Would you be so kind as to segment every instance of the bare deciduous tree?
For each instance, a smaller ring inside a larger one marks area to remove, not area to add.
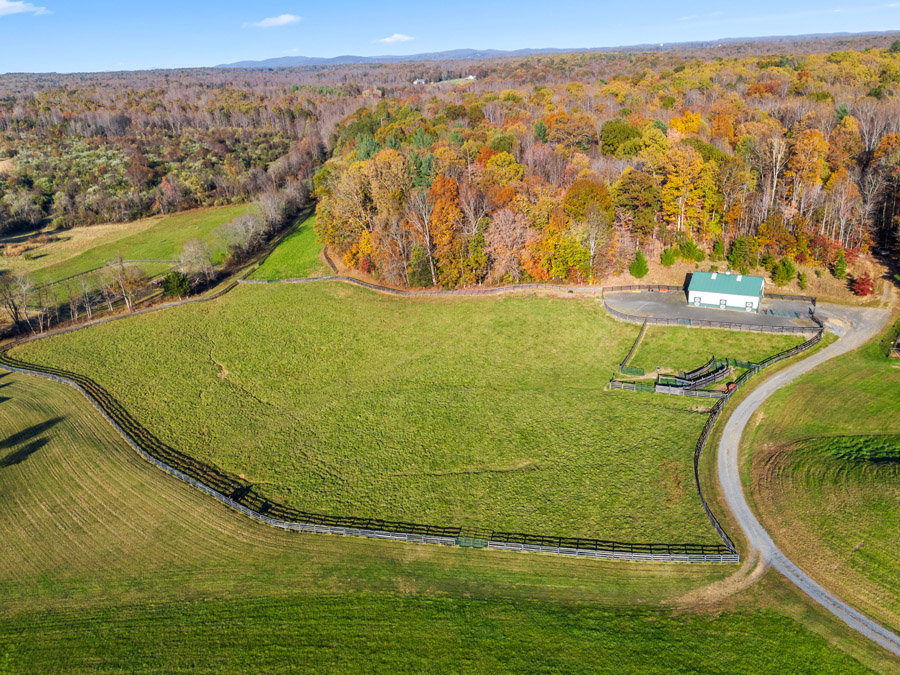
[[[196,239],[191,239],[185,242],[182,253],[179,257],[179,267],[182,272],[197,279],[203,279],[208,283],[211,281],[215,273],[210,248],[206,243]]]
[[[497,281],[507,276],[517,282],[521,277],[521,256],[526,244],[533,232],[529,226],[528,221],[523,215],[505,207],[495,213],[490,227],[485,234],[486,249],[492,259],[493,263],[491,274]]]
[[[0,301],[13,324],[17,324],[21,321],[25,309],[20,303],[20,297],[18,292],[18,288],[15,276],[11,272],[5,271],[0,274]]]
[[[132,265],[127,265],[120,255],[117,259],[107,264],[107,268],[110,276],[125,303],[127,311],[133,311],[134,300],[145,279],[142,270]]]
[[[92,320],[93,304],[92,291],[88,279],[83,276],[79,278],[79,283],[82,291],[81,296],[82,305],[87,316],[88,321]]]
[[[407,201],[407,218],[415,227],[425,249],[429,264],[432,281],[432,285],[437,285],[437,279],[434,261],[434,249],[431,225],[431,218],[434,208],[433,202],[430,198],[427,189],[422,188],[413,191]]]

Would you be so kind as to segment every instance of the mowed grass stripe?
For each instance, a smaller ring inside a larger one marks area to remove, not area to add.
[[[7,438],[58,416],[64,419],[46,432],[47,444],[18,463],[0,469],[0,661],[10,672],[213,672],[354,669],[401,671],[428,668],[489,672],[508,670],[643,670],[659,663],[659,672],[757,672],[776,668],[787,672],[862,673],[860,665],[786,615],[744,599],[706,615],[659,607],[730,573],[725,566],[607,563],[529,554],[482,551],[283,532],[252,522],[141,460],[77,392],[61,384],[7,374],[0,411],[0,437]],[[21,449],[27,440],[0,450],[0,461]]]
[[[801,445],[782,458],[777,469],[760,488],[765,493],[765,514],[784,512],[779,521],[791,531],[792,547],[816,550],[821,558],[816,567],[844,571],[836,581],[841,593],[852,595],[867,613],[883,617],[896,631],[900,626],[900,566],[897,562],[897,538],[900,533],[900,461],[880,463],[837,459],[824,450],[820,441],[811,441]],[[859,577],[867,581],[860,584]]]
[[[896,445],[900,430],[900,363],[886,359],[876,341],[832,360],[776,393],[758,413],[758,427],[743,441],[752,455],[751,481],[754,504],[779,546],[818,581],[895,630],[900,630],[900,557],[897,549],[900,532],[900,460],[885,448]]]

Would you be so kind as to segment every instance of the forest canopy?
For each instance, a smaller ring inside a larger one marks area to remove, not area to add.
[[[9,232],[49,222],[61,228],[132,219],[194,207],[248,201],[296,182],[313,183],[318,203],[317,235],[350,266],[397,285],[452,287],[533,279],[587,281],[628,269],[640,249],[650,260],[725,258],[737,269],[780,260],[825,266],[873,246],[897,249],[900,179],[900,53],[889,48],[824,52],[707,57],[685,53],[571,54],[453,64],[395,64],[261,71],[189,71],[81,76],[5,76],[0,79],[0,185],[0,227]]]

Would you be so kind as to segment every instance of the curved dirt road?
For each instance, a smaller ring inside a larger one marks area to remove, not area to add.
[[[742,490],[739,467],[739,446],[745,428],[754,412],[776,390],[829,359],[857,348],[872,339],[884,329],[890,315],[886,310],[841,307],[833,305],[821,305],[819,315],[828,319],[828,325],[840,336],[839,340],[809,357],[783,370],[766,380],[738,405],[725,426],[718,450],[718,477],[727,503],[753,548],[759,551],[763,564],[770,564],[809,596],[850,626],[894,654],[900,657],[900,637],[881,626],[830,593],[807,575],[781,552],[750,509]]]

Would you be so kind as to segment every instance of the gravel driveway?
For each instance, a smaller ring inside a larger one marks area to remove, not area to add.
[[[739,404],[725,426],[718,450],[718,477],[726,501],[753,549],[759,550],[763,564],[770,564],[813,599],[850,626],[894,654],[900,657],[900,637],[870,619],[829,592],[811,578],[781,552],[750,509],[742,490],[739,465],[739,448],[742,435],[752,415],[767,398],[778,389],[831,358],[858,348],[876,336],[885,328],[890,316],[887,310],[843,307],[834,305],[819,305],[818,314],[841,338],[836,342],[767,379]]]

